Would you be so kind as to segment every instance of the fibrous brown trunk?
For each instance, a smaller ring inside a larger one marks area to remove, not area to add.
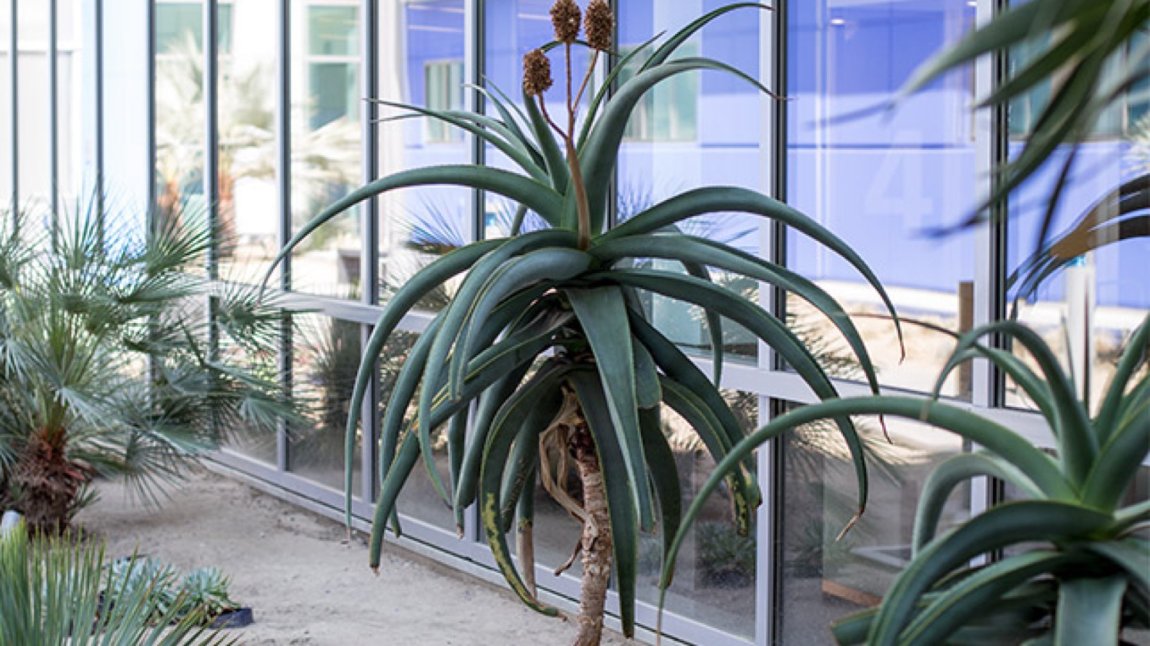
[[[603,617],[612,564],[612,537],[606,496],[601,469],[592,438],[584,423],[570,437],[571,452],[574,456],[583,491],[583,508],[586,514],[581,536],[582,570],[580,613],[577,618],[578,631],[573,646],[596,646],[600,643],[603,626]]]
[[[27,529],[32,533],[61,534],[66,530],[75,511],[78,494],[89,478],[85,470],[69,460],[61,443],[48,440],[42,433],[31,437],[12,474],[12,480]]]

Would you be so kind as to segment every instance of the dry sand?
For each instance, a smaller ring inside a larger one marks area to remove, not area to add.
[[[172,498],[161,509],[148,509],[130,501],[122,486],[107,482],[99,483],[100,500],[80,514],[79,522],[87,531],[106,540],[109,557],[139,552],[162,560],[184,570],[207,566],[218,567],[231,577],[232,598],[254,608],[256,622],[247,628],[230,630],[245,644],[436,646],[567,644],[575,634],[573,624],[538,614],[521,605],[509,592],[393,546],[387,548],[379,577],[368,570],[366,548],[360,537],[348,542],[343,526],[219,475],[198,472],[172,492]],[[617,645],[625,643],[620,636],[610,634],[603,643]]]

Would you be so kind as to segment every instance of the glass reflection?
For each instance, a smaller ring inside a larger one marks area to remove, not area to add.
[[[872,110],[892,99],[914,69],[936,51],[960,37],[973,23],[976,9],[963,0],[854,1],[822,0],[794,5],[788,13],[788,202],[822,223],[856,249],[887,287],[900,313],[958,332],[970,325],[973,304],[974,246],[971,235],[956,235],[938,239],[925,235],[928,230],[960,221],[973,206],[981,181],[975,171],[972,72],[954,73],[900,102],[896,111]],[[916,326],[907,327],[907,358],[900,363],[893,325],[880,319],[855,318],[884,384],[922,390],[932,383],[954,344],[949,336]],[[876,294],[845,261],[793,231],[787,238],[788,265],[822,285],[853,314],[885,314]],[[792,299],[787,304],[796,321],[821,336],[838,339],[829,323]],[[943,388],[946,395],[970,398],[969,380],[956,373]]]

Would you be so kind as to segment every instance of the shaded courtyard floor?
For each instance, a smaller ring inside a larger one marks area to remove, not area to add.
[[[79,524],[90,533],[107,541],[108,558],[138,553],[160,559],[183,570],[215,565],[231,578],[232,598],[254,608],[256,622],[247,628],[230,630],[245,644],[357,646],[363,644],[451,646],[569,644],[575,632],[573,624],[538,614],[521,605],[510,592],[455,571],[392,545],[387,547],[378,577],[367,566],[367,549],[360,534],[348,541],[343,525],[293,506],[241,483],[212,473],[198,472],[170,490],[171,498],[159,509],[146,508],[131,500],[122,484],[98,482],[99,501],[79,514]],[[604,644],[620,645],[626,641],[614,634],[605,637]]]

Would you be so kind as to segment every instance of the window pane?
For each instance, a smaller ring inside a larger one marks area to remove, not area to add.
[[[156,183],[157,206],[162,217],[175,217],[179,214],[201,218],[207,209],[203,193],[204,108],[202,75],[202,2],[181,3],[160,3],[156,5],[157,36],[155,104],[156,126]]]
[[[900,314],[958,331],[970,324],[975,255],[973,237],[968,234],[931,238],[926,231],[961,221],[974,204],[981,181],[976,173],[972,107],[974,86],[971,72],[952,73],[903,101],[895,111],[841,118],[888,102],[920,63],[946,44],[952,43],[972,25],[975,9],[963,0],[916,0],[861,3],[845,0],[795,4],[789,12],[788,71],[788,201],[847,241],[874,270],[891,295]],[[880,319],[855,318],[884,384],[922,390],[930,386],[953,346],[950,336],[907,325],[907,358],[901,364],[893,325]],[[792,230],[787,239],[788,265],[822,285],[853,314],[885,314],[877,295],[843,259]],[[791,298],[787,310],[799,326],[829,339],[838,339],[825,318]],[[969,399],[969,382],[956,373],[944,386],[944,394]]]
[[[867,453],[870,481],[868,507],[858,523],[840,540],[835,539],[857,510],[855,473],[845,444],[832,422],[810,424],[783,435],[782,586],[778,607],[781,617],[781,643],[789,645],[831,644],[830,623],[853,612],[876,605],[909,560],[917,495],[930,472],[943,460],[964,450],[960,437],[925,425],[889,418],[885,421],[892,441],[886,442],[878,423],[872,418],[857,424]],[[969,517],[969,487],[960,485],[951,496],[942,516],[943,530]]]
[[[292,58],[291,77],[292,147],[291,192],[293,229],[297,229],[331,203],[362,183],[362,93],[360,79],[362,69],[357,47],[360,30],[359,10],[355,2],[346,2],[344,6],[307,6],[303,3],[292,3]],[[357,298],[360,292],[361,233],[360,218],[362,207],[356,207],[332,219],[298,246],[293,256],[293,290],[344,298]]]
[[[307,313],[294,317],[297,333],[293,341],[293,395],[307,406],[306,427],[291,429],[288,470],[341,491],[344,487],[345,457],[345,427],[348,417],[351,397],[361,353],[360,324]],[[360,489],[362,437],[358,437],[353,468],[353,492],[358,496]]]
[[[669,197],[697,187],[709,185],[740,185],[767,192],[766,155],[762,125],[769,98],[744,80],[719,72],[679,74],[653,88],[638,105],[628,124],[618,168],[618,213],[621,221]],[[678,50],[677,57],[702,56],[719,59],[758,79],[760,48],[759,11],[742,8],[711,23]],[[618,28],[621,49],[629,52],[658,32],[676,30],[700,15],[727,3],[710,0],[672,3],[645,0],[620,4]],[[701,310],[658,294],[649,297],[652,321],[670,338],[686,349],[706,356],[710,351],[710,339]],[[762,254],[761,243],[767,230],[762,219],[742,214],[718,213],[694,218],[683,225],[686,232],[717,240],[754,254]],[[758,351],[754,336],[729,321],[724,323],[725,347],[731,360],[753,360]],[[715,271],[713,280],[758,302],[758,284]],[[676,264],[657,260],[653,263],[670,268]]]
[[[253,282],[261,279],[278,247],[279,200],[275,174],[276,158],[276,128],[275,107],[276,85],[276,36],[268,26],[278,10],[276,0],[236,0],[229,7],[228,22],[221,13],[219,23],[221,42],[234,42],[227,55],[220,55],[218,83],[219,107],[219,214],[221,230],[220,275],[227,280]]]
[[[1074,166],[1062,194],[1051,231],[1060,268],[1035,283],[1038,289],[1032,294],[1025,293],[1027,268],[1031,267],[1040,224],[1069,152],[1069,145],[1055,152],[1038,172],[1011,196],[1008,236],[1008,270],[1024,278],[1012,279],[1010,297],[1025,297],[1018,304],[1018,317],[1044,338],[1066,370],[1071,373],[1079,393],[1088,396],[1092,409],[1098,406],[1131,332],[1145,319],[1150,307],[1150,273],[1146,260],[1150,255],[1150,238],[1144,230],[1139,234],[1138,219],[1146,214],[1145,205],[1127,195],[1120,199],[1122,185],[1150,178],[1150,119],[1144,118],[1131,125],[1128,134],[1095,137],[1081,144],[1074,158]],[[1011,382],[1007,384],[1006,405],[1033,408],[1033,403]],[[1025,141],[1011,141],[1011,154],[1018,154]],[[1014,352],[1030,361],[1028,352],[1017,347]],[[1131,102],[1136,95],[1130,94],[1123,98]]]

